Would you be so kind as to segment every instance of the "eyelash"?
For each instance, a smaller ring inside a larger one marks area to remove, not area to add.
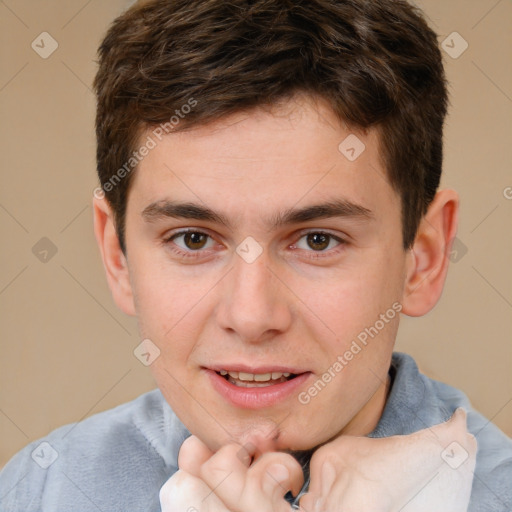
[[[209,249],[203,249],[186,251],[171,243],[177,238],[190,233],[204,235],[212,239],[214,238],[206,232],[194,229],[189,229],[177,232],[165,238],[162,242],[166,245],[169,246],[171,251],[180,257],[196,259],[202,257],[202,253]],[[297,241],[290,245],[295,245],[303,238],[311,234],[318,234],[325,235],[339,243],[335,248],[325,251],[305,251],[312,254],[308,258],[313,259],[317,259],[325,257],[331,257],[339,252],[348,242],[344,239],[322,230],[312,230],[301,233]],[[304,251],[302,248],[298,250]]]
[[[196,259],[202,256],[201,253],[205,250],[189,251],[185,251],[179,248],[174,244],[169,244],[176,238],[184,235],[188,233],[200,234],[208,236],[209,238],[213,238],[209,234],[199,230],[191,229],[186,230],[182,230],[171,235],[163,240],[164,244],[169,246],[171,251],[177,255],[183,258],[189,258]]]

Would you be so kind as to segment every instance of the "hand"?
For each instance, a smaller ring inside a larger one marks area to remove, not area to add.
[[[162,512],[292,512],[291,506],[284,500],[284,496],[290,489],[294,495],[298,493],[303,483],[303,473],[299,464],[290,454],[268,451],[250,463],[255,453],[248,453],[244,447],[235,443],[226,445],[214,453],[195,436],[191,436],[183,444],[179,452],[178,465],[180,469],[172,476],[160,490],[160,499]]]
[[[477,443],[475,438],[467,432],[465,411],[458,408],[451,419],[445,423],[408,435],[377,439],[362,437],[342,436],[316,450],[311,459],[310,466],[311,481],[308,493],[300,499],[301,510],[308,512],[392,512],[467,512],[476,460]]]

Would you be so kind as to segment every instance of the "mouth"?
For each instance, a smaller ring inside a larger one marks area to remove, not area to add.
[[[237,407],[254,409],[271,406],[283,401],[292,396],[309,377],[312,372],[297,369],[268,367],[255,369],[238,366],[234,368],[230,367],[204,368],[215,390],[226,400]]]
[[[297,375],[289,372],[277,372],[255,373],[221,370],[216,372],[216,373],[232,384],[239,387],[266,387],[289,381],[298,376]]]

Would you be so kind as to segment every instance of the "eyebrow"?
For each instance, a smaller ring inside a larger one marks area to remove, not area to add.
[[[352,218],[360,220],[370,220],[374,218],[373,212],[365,207],[343,199],[338,199],[318,204],[297,208],[290,208],[269,217],[266,222],[271,230],[286,225],[296,224],[321,219],[340,217],[345,218]],[[152,222],[167,218],[186,219],[209,221],[220,224],[232,230],[232,224],[226,216],[205,206],[189,202],[178,202],[167,200],[162,200],[149,204],[142,212],[142,217],[148,222]]]

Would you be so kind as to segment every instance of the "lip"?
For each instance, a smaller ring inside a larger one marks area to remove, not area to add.
[[[218,369],[208,368],[203,368],[210,379],[213,387],[225,400],[236,407],[246,409],[257,409],[274,406],[287,399],[298,390],[310,376],[312,372],[298,372],[288,368],[272,366],[273,367],[260,367],[256,369],[241,365],[226,366]],[[280,372],[299,373],[295,378],[281,383],[263,387],[239,387],[231,383],[223,377],[217,374],[222,369],[233,371],[239,371],[251,373],[261,373]]]

